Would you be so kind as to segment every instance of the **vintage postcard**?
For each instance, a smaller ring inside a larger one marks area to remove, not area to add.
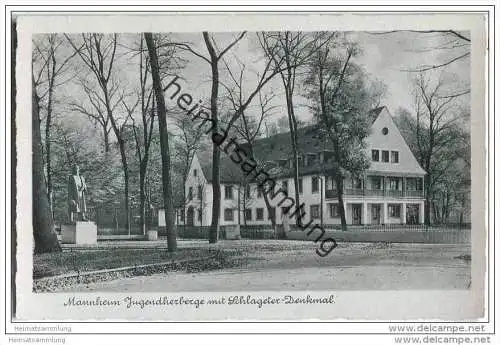
[[[382,13],[340,12],[207,13],[53,13],[16,15],[12,36],[15,50],[15,125],[16,185],[14,251],[13,320],[21,322],[84,321],[103,326],[105,322],[120,321],[121,332],[136,328],[125,322],[276,321],[346,322],[391,321],[488,322],[489,311],[485,304],[489,296],[488,205],[487,106],[488,13]],[[182,325],[166,324],[167,332],[183,330]]]

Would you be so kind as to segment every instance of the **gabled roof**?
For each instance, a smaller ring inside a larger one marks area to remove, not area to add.
[[[290,160],[293,156],[293,149],[291,143],[290,132],[286,132],[277,134],[267,138],[256,139],[253,144],[253,149],[256,156],[255,159],[261,163],[261,168],[271,176],[276,178],[293,176],[293,170],[288,164],[284,167],[278,166],[278,160]],[[299,157],[310,153],[315,154],[326,151],[334,152],[330,142],[322,133],[317,124],[302,127],[297,130],[297,145]],[[241,169],[239,164],[235,164],[226,154],[221,152],[220,173],[221,182],[232,183],[237,183],[244,180],[245,176]],[[204,152],[198,152],[198,158],[206,179],[210,182],[212,181],[212,150]],[[307,166],[299,167],[299,175],[308,175],[320,173],[330,170],[334,167],[335,162],[330,161],[327,163],[318,163],[312,166]],[[371,110],[368,114],[372,124],[376,121],[382,112],[387,107],[383,106]],[[248,144],[239,144],[242,149],[248,148]]]
[[[293,154],[292,142],[291,139],[290,132],[283,133],[280,133],[267,138],[256,139],[253,144],[254,151],[258,159],[265,161],[275,161],[281,159],[290,159]],[[309,153],[318,153],[322,151],[326,151],[331,150],[331,145],[328,140],[320,136],[318,129],[318,125],[311,125],[303,127],[297,129],[297,146],[299,155],[303,155]],[[248,147],[243,143],[242,148]]]
[[[375,108],[369,111],[368,114],[368,115],[371,120],[372,124],[373,124],[380,114],[384,108],[386,108],[385,106],[382,106]]]
[[[220,166],[220,176],[221,182],[229,182],[236,183],[242,181],[245,177],[239,165],[230,160],[225,154],[226,153],[221,153]],[[204,175],[207,181],[211,182],[213,178],[212,171],[212,152],[210,151],[203,152],[197,153],[199,162],[202,169]]]

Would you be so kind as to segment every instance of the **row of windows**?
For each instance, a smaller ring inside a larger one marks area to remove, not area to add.
[[[388,163],[389,161],[389,156],[390,158],[390,162],[393,163],[399,163],[399,151],[380,150],[376,149],[372,149],[372,161],[376,162],[380,162],[379,161]],[[380,158],[380,151],[381,153],[381,161]]]
[[[402,177],[386,177],[386,188],[389,190],[401,190],[402,182]],[[422,190],[422,178],[406,178],[406,190]],[[383,180],[381,176],[370,176],[371,186],[371,190],[383,190]],[[224,185],[224,198],[230,200],[234,199],[234,190],[232,185]],[[311,189],[312,193],[319,193],[319,177],[313,176],[311,180]],[[352,189],[361,189],[363,185],[362,180],[358,178],[352,180]],[[328,177],[326,181],[326,189],[336,189],[336,186],[332,178]],[[281,181],[281,189],[286,192],[288,192],[288,180]],[[198,199],[202,200],[202,194],[203,190],[202,185],[198,185]],[[188,197],[190,201],[193,199],[193,187],[189,187]],[[299,179],[299,193],[303,194],[303,183],[302,179]],[[247,196],[251,195],[251,186],[249,183],[246,187],[246,194]],[[257,192],[257,197],[262,199],[262,190],[258,189]]]
[[[253,219],[254,214],[252,208],[246,208],[244,215],[246,220],[249,221],[255,220],[260,221],[264,220],[264,208],[255,208],[255,219]],[[388,217],[400,218],[401,214],[401,205],[397,204],[388,204]],[[328,211],[328,216],[331,218],[340,218],[340,213],[338,203],[327,203]],[[310,219],[318,219],[321,217],[320,204],[310,205]],[[235,219],[234,214],[236,209],[230,208],[224,208],[224,221],[234,221]],[[275,208],[271,208],[270,212],[267,219],[271,219],[275,217]],[[198,217],[197,218],[200,223],[202,220],[202,210],[201,208],[197,210]],[[181,222],[184,222],[185,218],[185,212],[182,208],[180,215]],[[289,211],[287,207],[282,207],[281,210],[282,214],[287,214]]]
[[[252,208],[247,208],[245,211],[245,218],[247,221],[256,220],[264,220],[264,208],[255,208],[255,214]],[[339,208],[337,203],[328,203],[329,217],[332,218],[336,218],[340,217]],[[319,204],[310,205],[309,212],[311,219],[318,219],[321,217]],[[234,220],[233,213],[234,209],[226,208],[224,214],[224,221],[230,221]],[[276,211],[274,207],[272,207],[268,215],[267,219],[271,219],[276,216]],[[290,216],[288,207],[281,207],[281,215],[287,214]]]
[[[298,166],[300,167],[309,166],[313,166],[319,163],[330,162],[333,158],[333,152],[329,151],[323,151],[319,153],[312,153],[298,156]],[[294,164],[293,163],[293,159],[278,159],[278,165],[285,168],[290,167],[288,168],[293,168]]]

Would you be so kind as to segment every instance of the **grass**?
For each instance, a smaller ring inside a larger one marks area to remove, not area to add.
[[[72,251],[34,255],[33,260],[33,278],[36,279],[65,274],[124,267],[173,261],[206,257],[215,254],[214,250],[204,248],[180,249],[172,254],[164,248],[132,249],[130,248],[114,248],[110,249],[88,250]]]

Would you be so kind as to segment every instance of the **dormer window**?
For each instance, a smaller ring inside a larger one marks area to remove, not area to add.
[[[329,162],[333,160],[333,152],[329,151],[324,151],[324,162]]]
[[[298,165],[299,167],[303,167],[304,165],[304,160],[302,156],[299,156],[298,159]]]
[[[316,164],[317,164],[317,155],[315,154],[308,154],[307,157],[307,166],[312,166]]]

